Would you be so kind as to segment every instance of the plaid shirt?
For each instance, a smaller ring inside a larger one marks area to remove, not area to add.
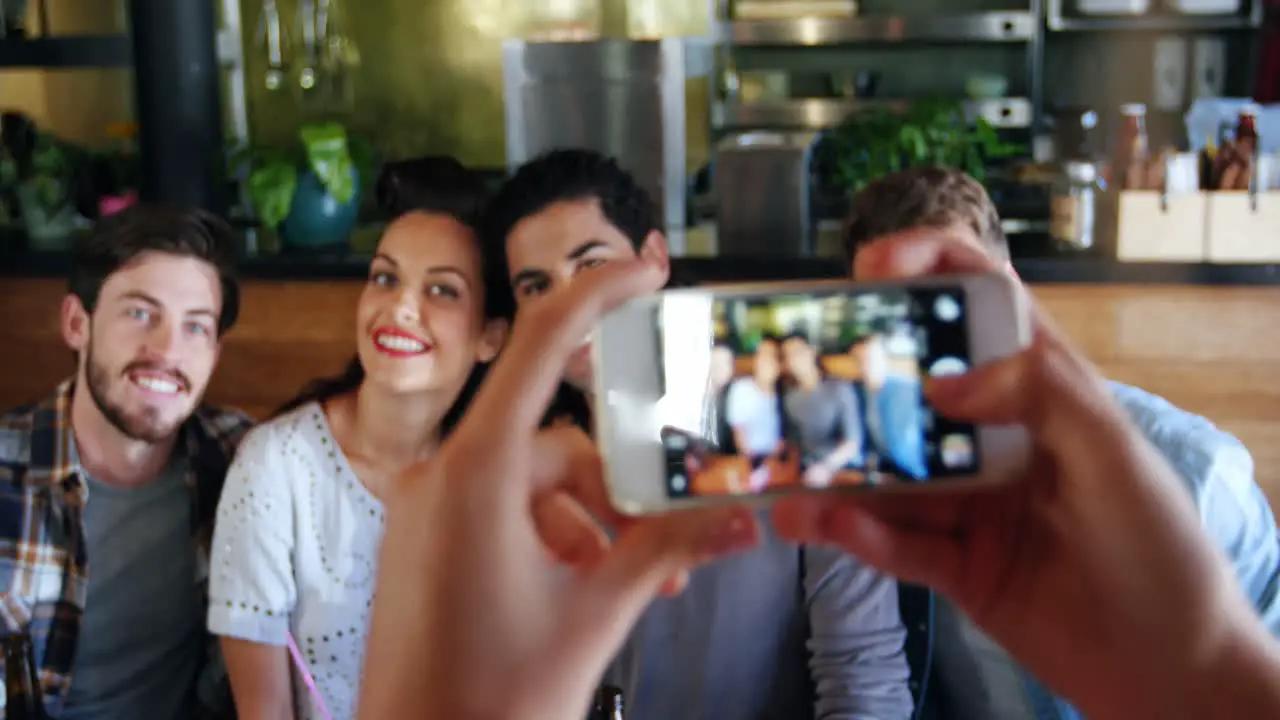
[[[89,568],[82,540],[81,512],[87,492],[71,425],[72,382],[66,381],[46,400],[0,416],[0,630],[6,636],[22,633],[30,634],[46,712],[52,719],[58,717],[70,685],[87,590]],[[234,449],[252,423],[245,415],[200,407],[182,427],[179,447],[187,452],[190,468],[186,479],[192,501],[193,532],[202,584],[207,588],[210,546],[218,499]],[[216,638],[207,636],[207,659],[199,680],[200,718],[234,718],[229,692]]]

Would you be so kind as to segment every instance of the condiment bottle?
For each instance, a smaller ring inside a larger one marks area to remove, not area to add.
[[[1121,120],[1112,165],[1112,180],[1117,189],[1143,189],[1149,157],[1148,139],[1146,125],[1146,108],[1144,104],[1133,103],[1120,106]]]

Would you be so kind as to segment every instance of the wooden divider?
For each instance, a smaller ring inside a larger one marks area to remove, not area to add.
[[[1280,289],[1181,286],[1049,285],[1034,288],[1043,305],[1109,377],[1161,395],[1180,407],[1203,415],[1243,440],[1257,461],[1257,479],[1280,508],[1280,323],[1275,319],[1280,307]],[[354,310],[360,282],[252,282],[245,286],[242,319],[224,345],[221,361],[208,395],[212,402],[240,407],[263,418],[312,378],[339,371],[353,350]],[[71,371],[71,358],[58,336],[57,316],[64,285],[54,280],[0,279],[0,408],[39,397]]]

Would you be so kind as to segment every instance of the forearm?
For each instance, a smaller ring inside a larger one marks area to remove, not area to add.
[[[1280,645],[1249,617],[1250,622],[1243,624],[1236,637],[1198,679],[1185,684],[1195,694],[1175,709],[1198,708],[1190,715],[1208,720],[1232,720],[1245,717],[1280,717]]]
[[[1252,618],[1248,618],[1212,658],[1202,663],[1190,663],[1182,673],[1151,684],[1149,692],[1133,690],[1142,697],[1129,696],[1126,702],[1115,702],[1115,694],[1103,691],[1098,694],[1111,699],[1095,703],[1086,700],[1078,704],[1086,717],[1098,720],[1127,720],[1174,717],[1193,717],[1199,720],[1233,720],[1246,717],[1280,717],[1280,645]]]
[[[858,455],[859,449],[859,444],[855,441],[845,441],[823,458],[822,464],[833,471],[837,471],[845,466]]]
[[[294,720],[294,712],[291,673],[287,648],[225,637],[220,640],[237,713],[240,720]]]
[[[420,583],[380,582],[378,588],[395,588],[399,594],[379,593],[372,620],[357,714],[358,720],[382,720],[386,718],[448,718],[452,720],[556,720],[586,716],[589,688],[580,692],[582,707],[569,709],[558,707],[553,715],[546,713],[543,697],[562,693],[560,688],[547,685],[524,689],[504,678],[515,678],[516,673],[493,667],[484,675],[462,674],[451,666],[476,667],[476,661],[470,658],[455,662],[439,649],[432,639],[446,633],[438,623],[414,619],[422,615],[418,610],[426,593],[411,590]],[[380,577],[387,578],[406,574],[421,575],[420,569],[402,562],[388,563],[385,551],[382,556],[387,567],[380,569]],[[557,679],[571,683],[575,680],[571,673]]]
[[[459,605],[458,598],[440,585],[439,578],[467,572],[444,548],[434,528],[423,524],[404,506],[389,502],[385,534],[382,542],[374,604],[367,637],[366,657],[357,716],[361,720],[379,720],[402,717],[447,718],[461,720],[540,720],[522,699],[530,696],[517,687],[518,675],[512,670],[443,650],[450,647],[465,647],[476,644],[452,637],[463,629],[442,619],[476,610]]]

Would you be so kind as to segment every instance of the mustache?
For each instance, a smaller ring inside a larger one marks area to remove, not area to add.
[[[125,376],[138,372],[146,372],[167,376],[178,384],[183,391],[188,390],[192,386],[189,379],[180,369],[164,366],[153,362],[137,361],[126,366],[123,372]]]

